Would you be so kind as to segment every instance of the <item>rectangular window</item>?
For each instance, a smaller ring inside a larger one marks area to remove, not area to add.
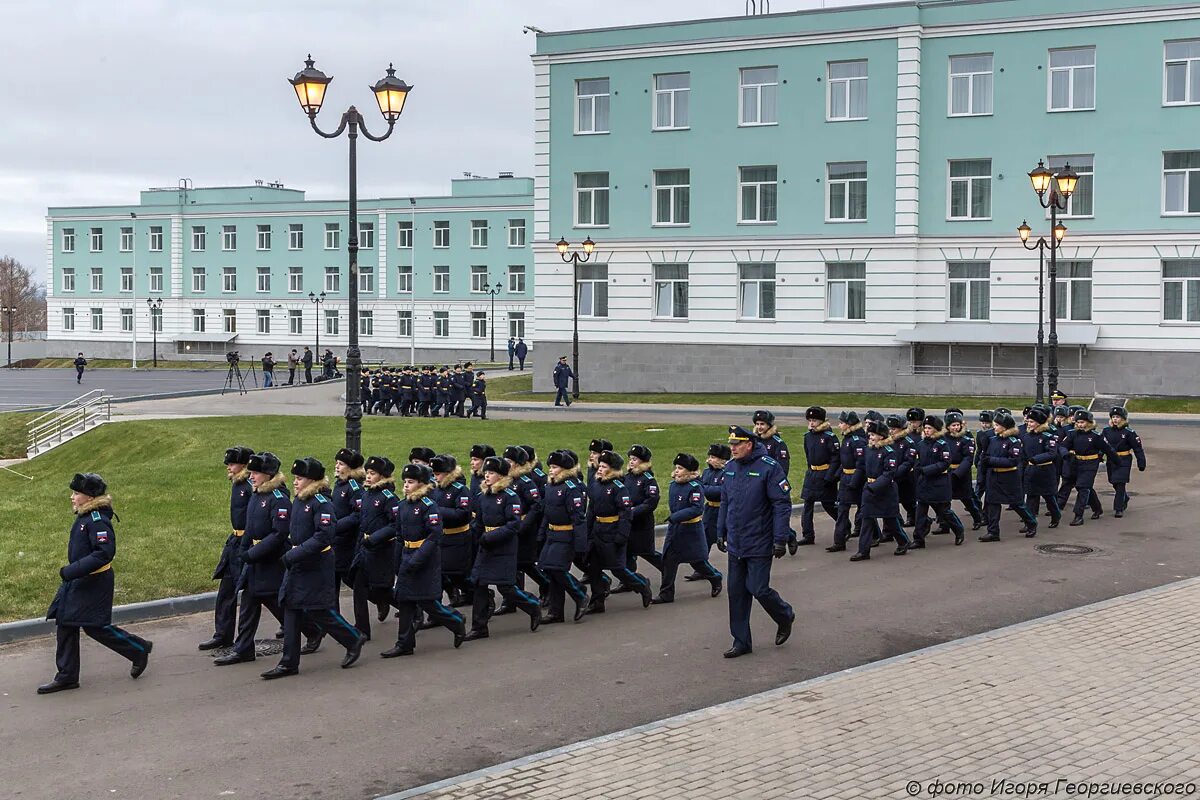
[[[256,246],[258,251],[269,251],[271,248],[271,243],[272,233],[270,225],[256,225]]]
[[[375,283],[374,278],[374,268],[369,266],[359,266],[359,289],[360,293],[374,293],[374,287]]]
[[[449,311],[433,311],[433,336],[445,338],[449,336]]]
[[[739,167],[739,223],[772,223],[777,221],[777,168],[773,166],[758,166],[754,167]]]
[[[1175,259],[1162,261],[1163,295],[1163,320],[1170,322],[1200,322],[1200,259]]]
[[[301,310],[293,309],[288,310],[289,330],[289,334],[294,335],[299,335],[303,334],[303,314]]]
[[[206,230],[204,226],[192,226],[192,252],[203,252],[206,247]]]
[[[152,293],[163,293],[163,267],[151,267],[149,271],[149,291]]]
[[[192,289],[193,293],[202,293],[206,291],[206,272],[204,267],[194,267],[192,270]]]
[[[134,233],[132,227],[121,227],[119,241],[119,252],[132,252],[134,247]]]
[[[159,333],[162,333],[163,329],[163,322],[162,307],[152,307],[150,316],[152,331]]]
[[[149,230],[149,251],[154,252],[161,252],[163,249],[163,230],[161,226],[151,226]]]
[[[1070,48],[1069,49],[1053,50],[1049,51],[1049,101],[1048,106],[1050,111],[1066,111],[1095,110],[1095,47]]]
[[[121,307],[120,312],[120,319],[121,331],[128,333],[133,331],[134,317],[132,308]]]
[[[271,272],[269,267],[256,267],[256,291],[262,293],[266,293],[270,292],[271,286]]]
[[[398,326],[397,336],[402,337],[411,337],[413,333],[412,322],[412,310],[402,310],[397,312]]]
[[[1183,105],[1200,103],[1200,39],[1165,42],[1164,51],[1165,58],[1164,97],[1164,105]]]
[[[609,172],[590,172],[588,173],[576,173],[576,227],[606,227],[609,223]]]
[[[450,269],[448,265],[435,265],[433,268],[433,292],[438,293],[448,293],[450,290]]]
[[[654,80],[654,114],[653,129],[658,130],[674,130],[689,128],[690,72],[655,75]]]
[[[340,267],[326,267],[325,272],[324,291],[331,293],[336,293],[340,291]]]
[[[134,275],[132,267],[120,267],[120,292],[130,293],[134,291]]]
[[[866,263],[856,262],[826,264],[827,292],[827,318],[833,320],[865,320],[866,290]]]
[[[739,264],[739,319],[774,319],[776,311],[776,268],[774,264]]]
[[[610,103],[608,78],[576,80],[576,134],[590,134],[609,133],[609,113]]]
[[[256,309],[256,329],[258,334],[270,334],[271,330],[271,313],[269,309]]]
[[[91,331],[103,331],[103,308],[97,307],[93,307],[91,310]]]
[[[1048,156],[1047,161],[1048,167],[1055,172],[1064,170],[1068,164],[1079,176],[1075,189],[1067,201],[1067,208],[1059,214],[1063,217],[1080,217],[1089,218],[1094,216],[1094,157],[1090,155],[1072,155],[1068,156]]]
[[[841,62],[829,62],[827,66],[828,82],[828,114],[827,119],[831,121],[867,119],[868,63],[865,59]]]
[[[740,69],[740,93],[739,97],[740,109],[739,126],[777,125],[778,69],[774,66],[769,67],[747,68]]]
[[[578,306],[580,316],[604,318],[608,316],[608,270],[607,265],[578,264],[577,268]]]
[[[991,115],[993,108],[993,54],[986,54],[950,56],[950,85],[949,116]]]
[[[324,246],[326,250],[335,250],[340,249],[340,223],[325,223],[325,241]]]
[[[509,265],[508,270],[508,293],[524,293],[526,284],[526,271],[524,265]]]
[[[73,307],[64,307],[62,310],[62,329],[65,331],[75,331],[75,315]]]
[[[413,274],[411,265],[398,265],[398,275],[396,289],[397,293],[412,293],[413,289]]]
[[[654,274],[654,316],[661,318],[675,318],[684,319],[688,318],[689,273],[687,264],[657,264],[653,266]]]
[[[413,245],[412,236],[413,230],[411,221],[399,221],[397,228],[397,248],[402,249],[411,249]]]
[[[90,288],[92,292],[99,292],[103,291],[103,273],[102,268],[94,267],[90,271]]]
[[[304,246],[304,232],[303,225],[299,223],[289,224],[289,250],[301,250]]]
[[[471,225],[471,248],[483,248],[487,247],[488,241],[488,228],[486,220],[472,220]]]
[[[448,248],[450,245],[450,225],[449,221],[435,221],[433,230],[434,236],[433,248]]]
[[[204,309],[192,309],[193,328],[193,332],[198,333],[203,333],[206,329],[206,318]]]
[[[827,164],[827,190],[828,194],[827,221],[865,221],[867,217],[867,162],[835,162]]]
[[[488,267],[484,265],[471,265],[471,292],[478,293],[486,292],[489,287]]]
[[[508,312],[508,323],[509,337],[514,338],[524,338],[525,334],[525,312]]]
[[[236,292],[236,267],[224,267],[222,270],[222,291],[226,293],[231,293]]]
[[[64,253],[73,253],[75,250],[75,232],[74,228],[63,228],[61,232],[61,251]]]
[[[1058,279],[1056,283],[1056,318],[1067,320],[1090,320],[1092,308],[1092,263],[1088,261],[1058,261]]]
[[[303,267],[295,266],[288,267],[288,289],[289,293],[301,293],[303,290]]]
[[[63,268],[61,276],[61,291],[66,292],[75,292],[75,268]]]
[[[948,262],[949,298],[949,319],[954,320],[987,320],[990,316],[990,262],[982,262],[966,261],[964,262]]]
[[[90,228],[89,247],[91,252],[101,252],[103,249],[103,230],[100,228]]]
[[[236,309],[223,309],[222,315],[223,323],[223,329],[224,333],[237,333],[237,327]]]
[[[1177,152],[1164,152],[1163,157],[1163,213],[1167,215],[1183,215],[1200,213],[1200,151],[1181,151]]]
[[[359,222],[358,241],[360,249],[373,249],[375,245],[374,242],[374,231],[375,233],[374,223],[366,222]]]
[[[373,311],[360,311],[359,316],[359,331],[362,336],[373,336]]]
[[[237,247],[237,234],[235,225],[222,225],[222,251],[235,251]]]
[[[524,247],[526,240],[526,219],[508,219],[508,247]]]
[[[949,162],[949,218],[953,220],[980,220],[991,219],[991,159],[976,159],[974,160],[954,160]]]
[[[471,334],[473,338],[481,339],[486,337],[487,333],[487,312],[471,312]]]
[[[335,336],[339,334],[339,312],[336,310],[327,310],[324,311],[325,333],[328,335]]]
[[[688,225],[690,221],[690,170],[684,169],[654,170],[655,225]]]

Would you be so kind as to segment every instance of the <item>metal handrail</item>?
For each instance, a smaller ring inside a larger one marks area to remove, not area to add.
[[[30,422],[29,433],[35,434],[46,428],[54,425],[59,422],[64,418],[78,411],[84,411],[100,404],[107,404],[111,398],[102,395],[72,408],[66,409],[57,417],[34,427]]]
[[[78,405],[83,401],[94,396],[103,396],[104,389],[93,389],[86,393],[63,404],[56,408],[44,413],[27,424],[31,426],[43,419],[65,409]]]
[[[87,430],[89,426],[111,421],[111,397],[103,393],[103,390],[93,390],[79,398],[39,417],[27,426],[28,436],[28,450],[32,456],[37,454],[40,449],[52,443],[60,444],[71,437],[67,435],[74,431],[81,433]],[[39,424],[34,424],[52,414],[53,417]]]

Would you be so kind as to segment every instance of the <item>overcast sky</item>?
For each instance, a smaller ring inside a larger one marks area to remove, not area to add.
[[[310,131],[286,80],[303,66],[304,55],[312,51],[318,67],[334,77],[320,121],[334,128],[338,113],[352,103],[360,106],[376,133],[384,127],[368,88],[394,60],[398,75],[416,87],[392,139],[383,144],[365,143],[359,154],[360,197],[447,193],[450,179],[466,171],[490,176],[504,169],[527,175],[532,171],[532,54],[536,37],[521,34],[526,23],[548,31],[743,14],[745,0],[405,0],[202,0],[0,0],[0,30],[6,32],[0,57],[0,250],[44,274],[46,207],[136,203],[138,190],[191,178],[195,186],[240,185],[261,179],[307,190],[309,199],[345,198],[346,141],[326,142]],[[775,13],[822,6],[822,0],[773,0]],[[826,0],[828,6],[859,4],[865,0]]]

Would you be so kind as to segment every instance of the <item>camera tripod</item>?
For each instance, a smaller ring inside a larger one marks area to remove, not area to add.
[[[245,394],[247,391],[242,371],[240,370],[240,361],[230,361],[230,363],[224,387],[221,393],[223,396],[226,391],[234,388],[238,389],[240,394]]]

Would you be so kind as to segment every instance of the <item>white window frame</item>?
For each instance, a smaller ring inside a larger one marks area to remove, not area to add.
[[[96,293],[103,292],[103,268],[99,267],[92,267],[90,270],[90,291]]]
[[[70,228],[65,227],[61,229],[61,253],[74,253],[76,240],[74,227]]]
[[[360,249],[374,249],[375,245],[375,224],[372,222],[359,222],[358,227],[358,244]]]
[[[947,262],[947,319],[953,321],[990,321],[991,281],[991,262],[980,260],[955,260]],[[983,316],[972,316],[972,290],[975,284],[984,284],[986,288],[986,305],[983,311]],[[982,265],[987,266],[988,274],[987,278],[977,277],[954,277],[951,272],[955,266]],[[962,312],[956,316],[953,299],[954,291],[956,286],[961,286],[963,294],[963,305]]]
[[[1162,217],[1183,217],[1200,215],[1200,204],[1197,211],[1188,211],[1191,204],[1191,194],[1190,189],[1192,173],[1200,173],[1200,166],[1188,168],[1167,169],[1165,162],[1168,154],[1179,152],[1195,152],[1200,162],[1200,150],[1195,151],[1163,151],[1161,189],[1161,201]],[[1167,209],[1167,175],[1183,175],[1183,211],[1172,211]]]
[[[269,335],[271,331],[271,314],[270,309],[256,309],[256,330],[259,335]]]
[[[433,249],[445,249],[450,247],[450,221],[440,220],[433,223]]]
[[[304,272],[303,267],[297,266],[289,266],[288,271],[288,293],[302,293],[304,284]]]
[[[206,227],[193,225],[191,230],[192,236],[192,241],[191,252],[204,252],[206,248]]]
[[[237,289],[237,274],[236,267],[222,267],[222,293],[235,293]]]
[[[827,321],[853,322],[864,322],[867,316],[866,299],[867,289],[866,266],[865,262],[826,262],[825,267],[826,296],[825,311]],[[862,294],[863,306],[862,316],[850,316],[850,303],[851,291],[854,287],[860,289]],[[843,267],[862,268],[862,277],[833,277],[832,273],[835,267]],[[835,287],[840,286],[844,289],[842,296],[845,306],[841,314],[835,313],[834,302]]]
[[[237,333],[237,314],[236,309],[226,308],[222,310],[222,317],[223,333]]]
[[[507,314],[507,324],[510,338],[518,339],[525,337],[526,321],[526,317],[525,312],[519,312],[509,311]]]
[[[270,251],[272,244],[272,230],[271,225],[258,224],[256,227],[256,249],[259,251]]]
[[[236,251],[237,247],[237,230],[236,225],[222,225],[222,250],[226,252]]]
[[[148,250],[151,252],[162,252],[163,248],[163,230],[162,226],[150,226],[148,234]]]
[[[397,337],[411,337],[413,334],[413,318],[411,310],[397,310]]]
[[[413,226],[411,221],[408,220],[398,221],[397,228],[397,249],[412,249],[413,245]]]
[[[411,265],[397,265],[397,282],[396,289],[397,293],[406,294],[411,294],[413,291],[413,270]]]
[[[1200,324],[1200,314],[1194,319],[1188,319],[1188,304],[1187,300],[1190,293],[1200,293],[1200,260],[1194,259],[1161,259],[1160,264],[1160,282],[1161,296],[1160,311],[1162,324],[1171,326]],[[1180,284],[1180,319],[1167,318],[1166,307],[1167,284]],[[1168,263],[1177,261],[1182,262],[1196,262],[1196,276],[1166,278],[1165,273],[1165,268]]]
[[[488,245],[488,225],[486,220],[473,220],[471,222],[471,233],[470,248],[486,248]]]
[[[450,331],[449,311],[433,311],[433,336],[436,338],[448,338]]]
[[[192,267],[192,293],[197,294],[201,294],[206,293],[206,283],[207,281],[206,268],[202,267]]]
[[[74,307],[62,307],[62,329],[65,331],[75,331],[75,314]]]
[[[778,125],[779,99],[779,77],[777,65],[765,65],[753,67],[745,67],[739,68],[738,113],[738,127],[757,127]],[[770,121],[763,121],[763,106],[762,99],[764,90],[768,90],[774,93],[775,99],[775,118]],[[747,72],[762,69],[775,69],[775,80],[751,83],[747,83]],[[746,121],[746,110],[745,103],[747,89],[753,89],[755,107],[756,113],[753,121]]]
[[[373,310],[359,310],[359,332],[361,336],[368,337],[373,336]]]
[[[324,250],[340,250],[340,234],[341,232],[340,223],[325,223],[325,227]]]
[[[778,313],[778,272],[777,265],[773,263],[749,262],[743,262],[737,264],[738,272],[737,316],[738,321],[774,321]],[[745,306],[745,293],[752,290],[756,295],[755,301],[756,315],[744,315],[743,310]],[[772,285],[773,307],[769,315],[763,315],[765,288],[767,284]],[[746,268],[766,268],[771,267],[772,273],[770,277],[746,277]]]
[[[651,223],[653,227],[690,227],[690,169],[684,168],[656,169],[652,171],[652,216]],[[660,184],[663,173],[683,173],[686,182],[677,184]],[[660,202],[660,192],[666,192],[670,219],[663,220],[659,218]],[[679,221],[675,218],[680,210],[681,200],[684,219]]]
[[[994,72],[994,53],[971,53],[969,54],[956,54],[949,56],[947,91],[947,116],[954,117],[991,116],[994,112],[995,89]],[[988,70],[967,70],[955,73],[954,59],[984,58],[991,60]],[[967,83],[967,111],[957,113],[954,109],[954,85],[956,79],[964,79]],[[987,104],[987,111],[975,111],[978,88],[976,79],[986,75],[988,79]]]
[[[134,231],[133,227],[125,226],[120,228],[119,243],[119,252],[132,252],[134,247]]]
[[[375,293],[374,267],[369,265],[365,266],[359,265],[359,293]]]
[[[270,293],[271,289],[271,271],[269,267],[256,267],[256,293]]]
[[[304,246],[304,228],[302,223],[289,223],[288,232],[288,250],[302,250]]]
[[[947,161],[947,170],[946,215],[947,221],[990,221],[992,217],[992,208],[994,196],[992,189],[992,178],[993,167],[992,158],[975,158],[951,159]],[[962,216],[952,216],[952,196],[954,183],[966,181],[968,185],[966,207],[969,214],[973,204],[974,195],[977,190],[975,182],[987,180],[988,194],[988,214],[984,217]],[[989,166],[988,175],[953,177],[951,175],[954,162],[987,161]]]
[[[202,333],[206,332],[206,313],[204,308],[192,308],[193,333]]]
[[[470,275],[471,279],[470,290],[473,293],[484,293],[488,291],[490,281],[487,265],[471,265],[470,270]]]
[[[90,316],[91,318],[91,330],[95,332],[102,332],[104,328],[103,321],[103,307],[92,307]]]
[[[148,292],[152,293],[163,293],[163,267],[151,267],[148,274],[149,284]]]
[[[1095,217],[1095,157],[1091,154],[1076,154],[1063,156],[1046,156],[1046,163],[1048,168],[1055,172],[1064,169],[1068,163],[1079,176],[1075,191],[1067,200],[1067,206],[1065,210],[1060,210],[1058,214],[1059,218],[1091,219]],[[1075,214],[1076,197],[1081,185],[1086,186],[1091,196],[1092,214]],[[1049,220],[1050,214],[1048,209],[1045,214],[1045,218]]]
[[[577,272],[578,315],[582,317],[600,319],[608,319],[610,312],[610,300],[608,288],[609,281],[608,264],[578,264],[575,268]],[[602,299],[603,313],[596,313],[599,309],[598,299]]]
[[[134,272],[132,267],[119,267],[120,292],[125,293],[132,293],[134,290]]]
[[[1094,312],[1094,277],[1095,273],[1093,260],[1087,259],[1070,259],[1058,261],[1056,296],[1056,300],[1060,297],[1064,298],[1066,316],[1057,316],[1057,309],[1052,309],[1057,319],[1065,322],[1090,321]],[[1086,284],[1088,288],[1088,316],[1076,318],[1072,316],[1075,312],[1074,294],[1073,289],[1075,284]],[[1071,266],[1076,263],[1088,265],[1089,271],[1088,276],[1071,277]]]
[[[74,267],[63,267],[61,270],[61,287],[60,291],[72,293],[76,291],[76,272]]]
[[[827,162],[826,167],[826,211],[825,222],[832,223],[866,222],[868,218],[868,205],[869,201],[868,188],[868,161],[856,161],[854,162]],[[851,217],[851,190],[855,188],[860,184],[863,195],[863,217]],[[833,171],[835,167],[857,165],[861,164],[863,177],[845,177],[833,178]],[[835,216],[833,190],[835,186],[840,186],[842,190],[842,216]]]
[[[289,329],[289,335],[303,335],[303,311],[299,309],[289,309],[288,313]]]
[[[1195,44],[1200,47],[1200,39],[1190,38],[1164,41],[1163,48],[1163,106],[1177,106],[1200,105],[1200,55],[1171,59],[1167,56],[1167,48],[1173,44]],[[1171,65],[1183,64],[1184,68],[1184,100],[1171,100],[1168,95],[1168,71]]]
[[[856,121],[867,120],[869,116],[869,68],[867,59],[849,59],[827,62],[826,81],[827,85],[826,100],[826,122]],[[835,65],[862,64],[867,67],[865,75],[833,78],[832,73]],[[852,109],[852,98],[855,90],[859,88],[858,83],[862,84],[861,89],[865,94],[863,101],[865,112],[862,116],[854,116]],[[846,111],[845,116],[834,116],[833,109],[833,104],[835,92],[841,92]]]
[[[652,79],[652,131],[673,131],[690,129],[690,72],[669,72],[655,74]],[[686,86],[669,88],[660,88],[660,79],[684,76],[686,80]],[[664,120],[659,117],[660,98],[666,98],[670,111],[669,124],[664,124]],[[685,124],[678,124],[681,106]]]
[[[523,248],[526,244],[526,218],[510,218],[508,221],[508,247],[513,248]]]
[[[657,320],[687,321],[690,311],[690,267],[684,263],[661,263],[652,265],[653,284],[652,301],[652,317]],[[675,271],[682,269],[682,277],[667,274],[667,269]],[[664,290],[667,294],[665,304],[660,302]],[[677,290],[682,285],[682,298]]]
[[[103,252],[103,229],[98,227],[94,227],[89,229],[89,252]]]
[[[340,292],[340,267],[326,266],[324,272],[324,291],[331,294]]]
[[[1046,104],[1048,113],[1060,113],[1084,111],[1094,111],[1096,107],[1097,92],[1096,75],[1096,47],[1092,45],[1073,47],[1053,48],[1048,51],[1047,97]],[[1091,70],[1093,102],[1091,106],[1078,108],[1075,104],[1075,70]],[[1059,52],[1082,51],[1090,50],[1092,54],[1092,65],[1058,67],[1049,66],[1052,62],[1054,54]],[[1053,107],[1053,81],[1055,74],[1061,72],[1068,72],[1068,103],[1066,107],[1057,108]]]
[[[120,328],[122,333],[132,333],[134,324],[134,311],[132,307],[119,307],[120,321]]]
[[[525,265],[509,265],[507,269],[507,291],[511,294],[524,294],[526,291],[526,269]]]
[[[609,172],[575,172],[574,215],[574,228],[608,228],[611,217],[611,176]],[[586,175],[605,175],[604,186],[580,187],[580,179]],[[597,196],[604,193],[606,222],[600,223],[596,222]],[[584,194],[589,195],[590,221],[586,222],[581,221],[580,208],[580,203]]]
[[[324,309],[323,318],[324,333],[328,336],[336,336],[340,335],[340,314],[338,309]]]
[[[738,167],[737,212],[738,225],[774,225],[778,223],[779,201],[778,190],[779,184],[778,165],[750,165]],[[755,187],[755,200],[756,214],[755,218],[743,218],[743,194],[746,187]],[[764,204],[763,199],[764,187],[773,186],[775,190],[775,201],[774,205],[775,215],[773,219],[763,219]],[[745,181],[745,171],[752,169],[775,169],[775,180],[757,181]]]
[[[488,320],[486,311],[470,311],[471,331],[471,338],[478,339],[486,338],[487,334]]]
[[[450,269],[449,265],[433,265],[433,293],[437,293],[441,294],[450,292]]]
[[[575,135],[604,135],[610,133],[611,115],[611,80],[607,77],[577,79],[575,83],[574,128]],[[603,92],[582,93],[582,84],[603,81],[606,87]],[[605,119],[610,124],[601,129],[596,125],[600,116],[597,112],[598,105],[603,105],[605,109]],[[581,117],[585,105],[589,108],[591,127],[586,129],[580,125]]]

